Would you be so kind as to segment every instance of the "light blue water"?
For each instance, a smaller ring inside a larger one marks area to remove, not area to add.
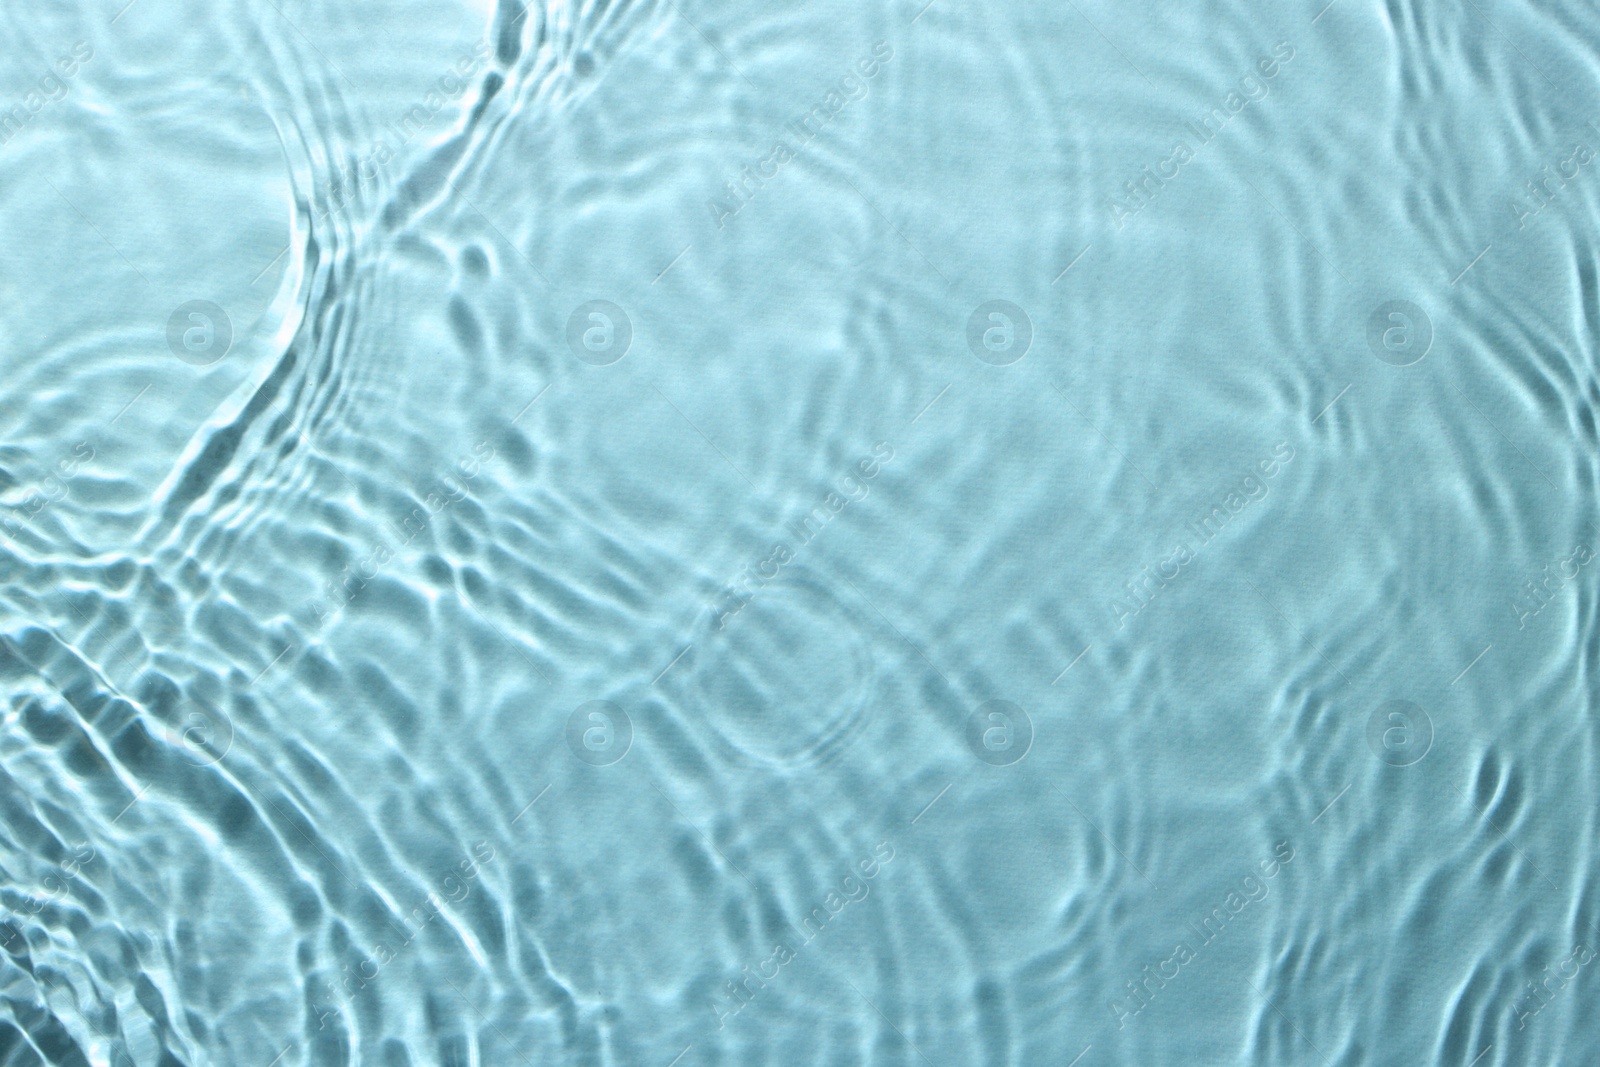
[[[7,1065],[776,1065],[1579,1065],[1598,1055],[1597,680],[1600,14],[1571,0],[1120,5],[1104,1],[480,4],[101,1],[12,6],[1,15],[0,668],[0,1063]]]

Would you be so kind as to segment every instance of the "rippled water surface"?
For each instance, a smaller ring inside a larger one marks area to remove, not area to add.
[[[133,1067],[678,1065],[1580,1065],[1600,1050],[1597,677],[1600,13],[1570,0],[1204,2],[557,3],[77,0],[0,13],[0,398],[0,1063]]]

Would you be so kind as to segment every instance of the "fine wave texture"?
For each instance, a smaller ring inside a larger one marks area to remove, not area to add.
[[[1295,0],[1285,5],[923,0],[817,3],[77,0],[0,11],[0,260],[0,1065],[94,1067],[914,1065],[1579,1065],[1600,1047],[1597,869],[1600,491],[1600,11],[1572,1]]]

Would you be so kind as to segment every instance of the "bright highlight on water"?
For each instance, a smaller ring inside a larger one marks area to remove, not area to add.
[[[0,1065],[7,1067],[968,1067],[1506,1067],[1590,1064],[1599,1045],[1596,880],[1600,337],[1600,12],[1582,4],[1315,0],[1278,5],[926,0],[802,4],[69,0],[2,13],[0,301]]]

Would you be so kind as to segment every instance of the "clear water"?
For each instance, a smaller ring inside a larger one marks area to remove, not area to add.
[[[1600,215],[1600,15],[1573,1],[1112,4],[1108,0],[763,4],[218,3],[98,0],[10,7],[1,17],[1,474],[0,1063],[116,1065],[709,1065],[1590,1064],[1600,1043],[1596,915],[1597,225]]]

